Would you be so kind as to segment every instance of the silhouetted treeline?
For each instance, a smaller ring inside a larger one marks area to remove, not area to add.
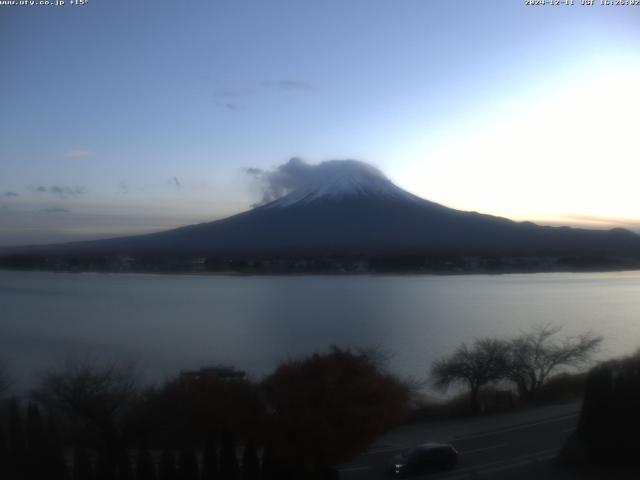
[[[536,255],[518,256],[498,252],[488,255],[473,255],[418,253],[405,253],[378,255],[353,254],[301,254],[249,256],[243,255],[212,255],[199,257],[158,254],[118,255],[15,254],[0,256],[0,267],[9,269],[69,271],[130,272],[181,272],[271,274],[308,273],[481,273],[539,272],[552,271],[596,271],[634,269],[640,267],[640,259],[602,255],[562,256]]]
[[[183,372],[153,388],[140,388],[135,370],[129,364],[72,361],[42,373],[28,403],[11,400],[2,410],[0,420],[0,465],[7,465],[7,480],[51,479],[56,480],[190,480],[316,479],[336,478],[335,466],[361,452],[380,434],[397,424],[404,417],[409,400],[409,388],[386,371],[371,352],[344,350],[334,347],[329,352],[286,362],[260,382],[251,381],[243,372],[230,367],[216,366]]]
[[[14,254],[0,257],[0,266],[5,268],[14,269],[21,269],[28,270],[32,269],[37,270],[46,269],[51,266],[46,257],[39,255],[18,254]]]
[[[41,479],[64,480],[68,478],[67,465],[62,444],[55,422],[51,416],[44,418],[40,408],[35,403],[21,404],[13,398],[2,410],[2,421],[0,425],[0,477],[9,480],[37,480]]]
[[[264,468],[254,441],[248,441],[243,449],[242,462],[238,462],[235,438],[228,430],[224,430],[219,438],[205,444],[203,455],[194,445],[186,444],[177,449],[167,447],[151,450],[145,446],[135,447],[123,444],[116,452],[81,444],[74,445],[58,436],[56,425],[51,418],[45,422],[42,417],[40,407],[30,402],[26,408],[13,399],[5,412],[8,429],[6,436],[4,426],[0,430],[0,478],[10,480],[214,480],[257,480],[268,477],[263,475]]]
[[[629,464],[638,465],[638,431],[640,431],[640,353],[624,359],[608,361],[593,368],[587,376],[585,396],[577,431],[577,438],[583,445],[588,459],[593,462],[618,465]]]
[[[231,425],[235,433],[247,438],[254,436],[263,436],[263,428],[265,408],[259,385],[240,375],[233,377],[222,378],[218,371],[204,368],[200,371],[184,373],[167,381],[161,386],[148,389],[139,396],[131,407],[127,422],[129,427],[135,435],[153,439],[158,443],[178,447],[181,439],[188,438],[199,444],[204,444],[212,433],[219,433],[222,427]]]

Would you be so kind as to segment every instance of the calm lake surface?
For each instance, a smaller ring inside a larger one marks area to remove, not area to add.
[[[437,276],[214,276],[22,272],[0,271],[0,356],[25,386],[32,373],[61,361],[69,353],[110,358],[134,358],[151,380],[205,364],[228,363],[247,370],[255,379],[270,371],[277,363],[288,358],[326,349],[330,345],[365,347],[378,346],[394,353],[391,368],[401,374],[424,377],[432,360],[451,351],[458,343],[489,335],[508,336],[545,322],[563,325],[566,335],[592,330],[606,337],[599,358],[630,353],[640,348],[640,272],[610,273]]]

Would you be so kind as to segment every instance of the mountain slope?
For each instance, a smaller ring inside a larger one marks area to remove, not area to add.
[[[334,161],[333,166],[279,199],[246,212],[213,222],[189,226],[154,234],[36,248],[37,251],[58,253],[124,255],[151,254],[176,255],[287,255],[310,254],[386,254],[413,253],[426,254],[569,255],[640,255],[640,237],[626,230],[616,229],[606,231],[577,229],[565,227],[545,227],[526,222],[519,223],[503,218],[455,210],[420,198],[396,186],[375,168],[357,161]]]
[[[357,161],[334,161],[332,167],[277,200],[249,211],[217,221],[184,227],[159,233],[89,242],[80,242],[44,247],[34,247],[31,251],[44,253],[126,255],[151,254],[176,255],[290,255],[313,254],[394,254],[409,253],[432,254],[565,255],[640,255],[640,237],[626,230],[588,230],[563,227],[543,227],[527,222],[519,223],[502,218],[451,209],[417,197],[396,186],[375,168]]]

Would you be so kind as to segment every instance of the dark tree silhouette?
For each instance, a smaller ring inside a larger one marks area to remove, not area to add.
[[[161,454],[159,463],[158,476],[159,480],[179,480],[178,472],[176,467],[174,454],[171,450],[165,449]]]
[[[85,448],[81,447],[76,447],[74,454],[73,467],[73,480],[94,480],[94,475],[93,466],[88,452]]]
[[[320,478],[323,480],[339,480],[340,476],[339,471],[334,467],[326,467],[320,470]]]
[[[63,446],[59,436],[55,420],[53,415],[49,412],[47,419],[45,438],[46,444],[46,450],[47,480],[66,480],[68,477],[68,472],[67,463],[64,455]]]
[[[274,449],[270,444],[266,444],[264,448],[262,457],[261,468],[261,480],[274,480],[278,479],[278,475],[276,462],[274,458]]]
[[[9,462],[9,449],[7,440],[2,426],[0,423],[0,468],[8,470]]]
[[[99,364],[89,360],[70,359],[60,368],[52,369],[41,375],[39,386],[32,393],[34,398],[47,407],[64,415],[79,429],[93,432],[99,435],[107,456],[112,457],[117,450],[122,419],[136,392],[137,376],[134,368],[131,364],[114,362]]]
[[[33,403],[29,403],[27,410],[27,441],[28,449],[32,451],[42,449],[44,444],[45,437],[43,420],[38,406]]]
[[[117,472],[116,476],[117,480],[134,480],[134,476],[133,469],[131,464],[131,460],[127,451],[122,447],[117,454]]]
[[[462,384],[468,387],[470,391],[470,408],[473,413],[478,413],[480,409],[479,400],[479,392],[481,387],[505,376],[507,369],[507,347],[505,342],[495,339],[480,339],[474,341],[470,347],[463,343],[451,355],[438,360],[433,364],[430,374],[433,385],[440,390],[446,390],[453,384]]]
[[[246,444],[243,452],[242,465],[242,480],[260,480],[260,469],[258,455],[256,446],[254,440],[249,440]]]
[[[23,451],[26,445],[24,427],[21,409],[19,403],[15,397],[11,399],[9,406],[9,430],[10,446],[12,451]]]
[[[218,458],[215,440],[210,435],[205,444],[203,455],[202,468],[202,480],[217,480],[219,477],[219,469]]]
[[[377,361],[365,352],[355,352],[333,347],[330,352],[284,363],[264,381],[263,387],[270,412],[269,437],[273,453],[273,459],[284,460],[303,474],[309,474],[320,467],[337,464],[346,461],[366,449],[377,436],[396,424],[405,414],[409,399],[409,388],[381,368]]]
[[[117,462],[116,457],[112,451],[110,451],[105,448],[100,448],[96,453],[95,469],[94,470],[96,480],[116,480]]]
[[[26,478],[37,480],[48,476],[50,467],[47,463],[47,448],[43,420],[37,405],[30,402],[27,409],[26,444]]]
[[[9,472],[9,476],[13,475],[16,479],[25,476],[26,456],[26,443],[23,419],[19,403],[16,398],[12,398],[9,405],[9,423],[8,427],[9,433],[9,456],[10,456],[8,468]]]
[[[229,429],[225,428],[222,432],[221,438],[220,455],[220,478],[224,480],[238,480],[240,475],[238,460],[236,454],[236,445],[234,436]]]
[[[509,345],[509,353],[507,377],[515,383],[518,389],[520,397],[529,401],[535,400],[536,395],[540,389],[551,375],[563,367],[577,367],[588,363],[601,344],[602,337],[589,332],[573,337],[566,337],[561,340],[555,340],[554,337],[560,332],[562,327],[554,327],[550,325],[543,325],[512,340]]]
[[[595,462],[617,465],[625,464],[638,466],[637,443],[637,436],[640,426],[640,353],[624,359],[608,361],[591,369],[587,377],[586,389],[577,431],[579,438],[584,442],[589,459]]]
[[[257,385],[242,376],[242,373],[230,367],[209,367],[196,371],[183,373],[167,382],[159,388],[148,391],[141,402],[137,405],[138,417],[144,420],[147,430],[155,430],[156,435],[166,439],[187,438],[199,444],[203,444],[211,433],[219,431],[221,425],[228,425],[236,435],[243,437],[250,432],[254,432],[263,414],[263,407]]]
[[[276,450],[268,443],[264,448],[261,467],[261,480],[290,480],[293,476],[292,468],[289,464],[290,462],[285,459],[283,455],[277,455]]]
[[[156,471],[154,462],[150,452],[147,447],[141,447],[138,451],[136,462],[136,480],[157,480]]]
[[[178,471],[180,480],[199,480],[199,473],[197,456],[193,447],[184,446],[179,452],[178,465]]]

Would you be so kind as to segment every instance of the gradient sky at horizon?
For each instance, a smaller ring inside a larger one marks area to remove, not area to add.
[[[297,155],[313,163],[331,159],[354,158],[374,164],[400,186],[416,194],[451,207],[552,224],[640,228],[640,208],[636,196],[640,165],[636,116],[640,105],[640,6],[544,6],[525,6],[523,1],[326,0],[320,3],[296,0],[246,1],[158,1],[90,0],[85,6],[0,6],[0,58],[3,82],[0,94],[0,245],[96,238],[151,231],[215,219],[247,209],[261,195],[242,170],[251,167],[270,169]]]

